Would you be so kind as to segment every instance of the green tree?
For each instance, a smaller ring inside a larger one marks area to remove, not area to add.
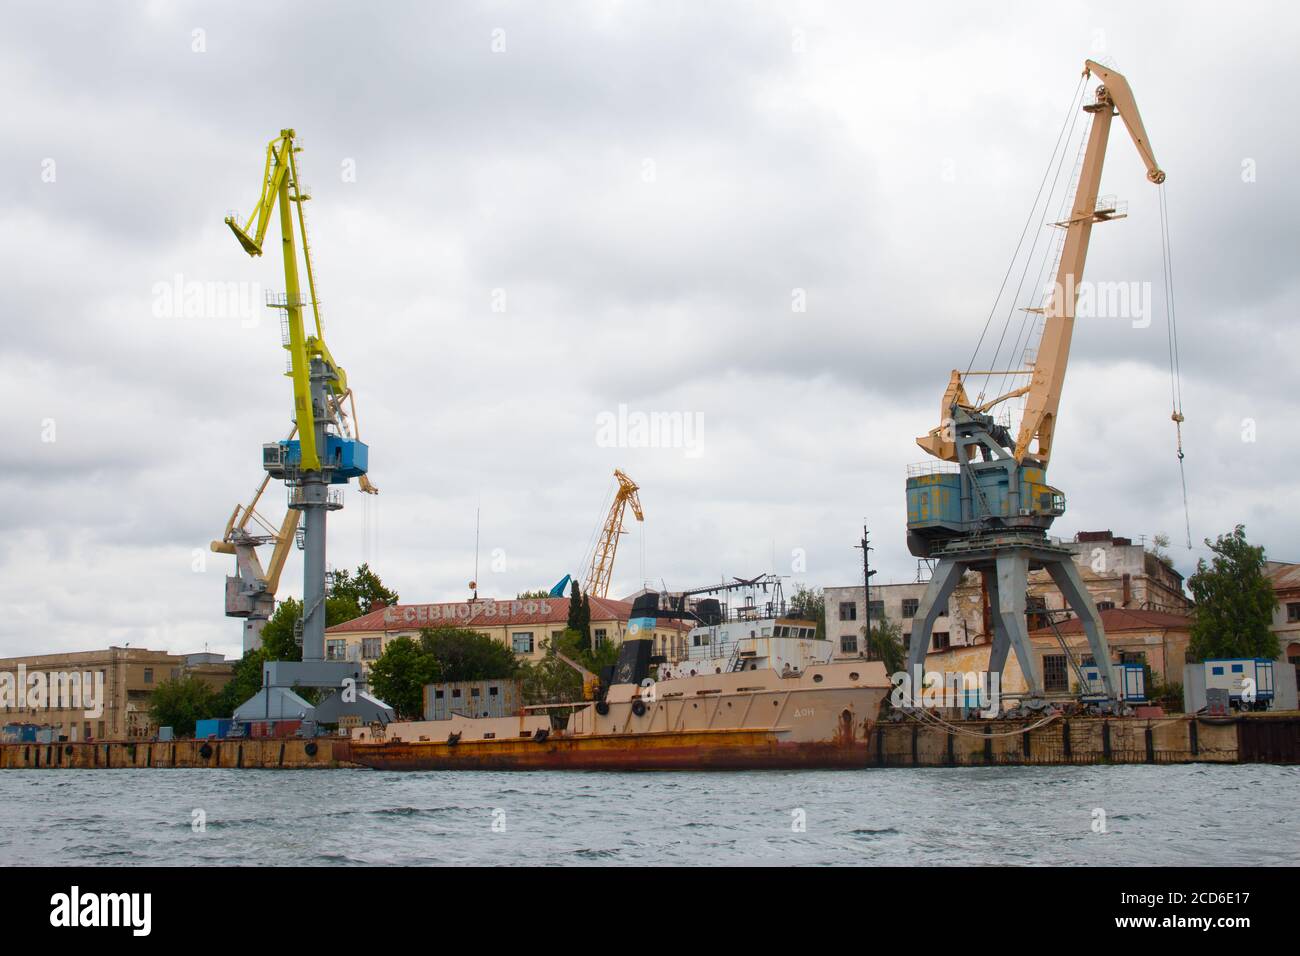
[[[824,639],[826,630],[825,598],[822,589],[808,586],[803,584],[798,584],[789,602],[789,610],[792,616],[815,621],[817,625],[815,635],[815,639]]]
[[[231,678],[218,693],[216,712],[211,716],[230,717],[238,706],[255,695],[262,688],[262,665],[268,658],[264,648],[257,648],[249,651],[233,666]]]
[[[301,661],[302,649],[295,636],[295,622],[302,617],[303,601],[290,597],[279,602],[271,617],[264,626],[261,637],[268,661]],[[331,593],[326,600],[326,627],[353,620],[363,615],[354,592],[349,585],[339,594]]]
[[[567,629],[581,631],[582,596],[577,580],[571,582],[567,624]]]
[[[1153,556],[1168,568],[1172,570],[1174,566],[1172,559],[1169,555],[1167,550],[1170,545],[1170,538],[1168,534],[1162,533],[1157,533],[1153,537],[1150,551]]]
[[[152,720],[159,726],[171,726],[178,737],[193,737],[196,720],[217,716],[220,705],[217,692],[206,682],[194,676],[184,676],[177,679],[164,681],[156,687],[150,697],[149,707]]]
[[[530,706],[544,704],[570,703],[582,700],[583,682],[581,674],[557,655],[557,650],[583,664],[577,648],[581,636],[577,631],[566,630],[557,641],[544,639],[545,655],[537,662],[526,661],[521,664],[519,672],[525,704]]]
[[[906,669],[906,655],[901,634],[901,626],[882,615],[873,618],[870,634],[866,634],[866,624],[860,628],[866,639],[865,653],[869,660],[880,660],[884,665],[887,676]]]
[[[345,570],[334,571],[329,597],[334,598],[350,598],[359,612],[356,616],[368,614],[378,606],[392,606],[397,604],[399,600],[398,594],[384,586],[380,578],[371,569],[368,563],[362,563],[353,574]]]
[[[399,637],[389,642],[380,657],[372,663],[369,672],[370,687],[376,696],[390,705],[399,717],[407,719],[420,719],[423,715],[423,689],[425,684],[438,682],[442,677],[436,659],[425,650],[420,643],[409,637]]]
[[[609,640],[596,649],[584,648],[581,633],[573,629],[567,629],[554,640],[546,639],[543,644],[546,653],[540,661],[521,663],[519,672],[526,704],[531,705],[574,702],[582,699],[583,681],[581,674],[559,656],[563,655],[598,676],[603,668],[611,666],[616,662],[619,651],[618,645]]]
[[[591,626],[592,615],[589,594],[584,593],[582,597],[578,628],[581,635],[582,646],[589,650],[593,648]]]
[[[545,599],[550,597],[550,591],[543,589],[529,590],[522,592],[517,595],[517,600]]]
[[[1209,564],[1202,557],[1187,582],[1195,603],[1188,655],[1193,659],[1254,657],[1275,659],[1281,654],[1278,639],[1271,627],[1277,600],[1268,578],[1264,574],[1265,548],[1249,545],[1243,525],[1238,524],[1230,534],[1220,535],[1212,544],[1207,538],[1205,543],[1215,555]]]
[[[420,649],[437,661],[440,681],[449,682],[489,680],[514,677],[519,669],[519,663],[512,649],[501,642],[472,630],[451,627],[423,628],[420,637]]]
[[[265,653],[265,659],[275,661],[301,661],[301,648],[296,642],[294,631],[296,622],[302,615],[302,602],[295,598],[289,597],[277,603],[275,610],[264,626],[261,634],[262,648]]]

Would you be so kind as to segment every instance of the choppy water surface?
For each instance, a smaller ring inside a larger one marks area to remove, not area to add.
[[[0,863],[98,865],[292,864],[315,865],[418,864],[983,864],[1297,864],[1300,859],[1300,767],[1204,766],[1036,767],[870,770],[852,772],[658,773],[384,773],[362,770],[7,770],[0,773]],[[1104,810],[1106,833],[1094,832],[1095,809]],[[194,832],[194,810],[204,811],[206,830]],[[794,831],[802,809],[807,831]]]

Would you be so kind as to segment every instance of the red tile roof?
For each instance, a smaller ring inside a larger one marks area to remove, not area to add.
[[[1300,588],[1300,564],[1274,561],[1266,561],[1264,572],[1274,590],[1288,590]]]
[[[326,632],[391,631],[442,626],[462,626],[466,627],[567,624],[569,601],[567,597],[552,598],[499,600],[483,598],[477,600],[426,604],[404,604],[376,609],[358,618],[329,627]],[[590,597],[593,622],[613,620],[626,621],[630,615],[632,603],[596,597]]]
[[[1158,611],[1118,608],[1100,611],[1105,632],[1118,632],[1140,630],[1189,630],[1192,622],[1191,616]],[[1063,634],[1083,634],[1082,622],[1076,617],[1057,624],[1057,629]],[[1032,636],[1049,636],[1053,633],[1050,627],[1038,629],[1032,632]]]

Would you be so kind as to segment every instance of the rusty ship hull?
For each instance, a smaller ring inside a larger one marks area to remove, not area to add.
[[[869,765],[874,758],[869,741],[781,742],[775,734],[766,731],[726,730],[615,736],[600,735],[549,738],[540,743],[532,740],[482,741],[452,744],[445,742],[391,742],[364,744],[348,741],[334,749],[337,759],[380,770],[693,770],[822,769],[861,768]]]
[[[712,770],[861,768],[874,762],[873,728],[890,685],[879,662],[831,662],[791,676],[767,670],[712,674],[659,682],[651,693],[635,684],[615,685],[603,701],[578,704],[559,721],[539,711],[498,718],[455,717],[451,719],[394,723],[383,729],[360,729],[335,749],[339,760],[379,770]]]

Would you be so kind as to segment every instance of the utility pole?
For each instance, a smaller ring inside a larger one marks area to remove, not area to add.
[[[857,547],[863,552],[865,629],[865,642],[869,660],[872,648],[871,623],[870,579],[876,572],[869,569],[869,554],[872,549],[869,544],[869,531],[864,523],[863,536],[860,543]]]

